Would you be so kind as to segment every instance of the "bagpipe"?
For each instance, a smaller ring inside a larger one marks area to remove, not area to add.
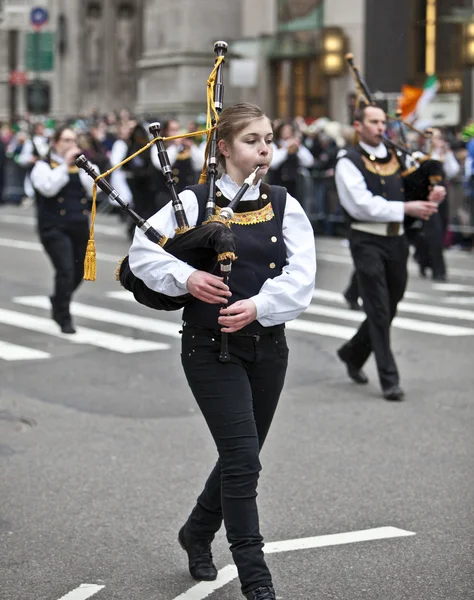
[[[203,223],[195,227],[190,227],[181,201],[177,193],[169,159],[164,141],[171,138],[161,138],[161,123],[150,123],[149,131],[153,139],[141,149],[105,173],[99,175],[83,155],[77,158],[76,165],[84,170],[94,181],[91,233],[86,254],[84,279],[96,280],[94,235],[95,197],[97,185],[128,216],[150,241],[157,244],[173,256],[197,269],[212,273],[219,267],[224,283],[228,283],[235,255],[236,238],[230,227],[235,208],[255,178],[260,167],[251,173],[229,204],[217,212],[216,206],[217,152],[217,123],[223,108],[223,98],[224,90],[222,68],[228,46],[226,42],[219,41],[214,44],[215,60],[214,68],[208,80],[208,105],[206,130],[175,136],[181,138],[207,134],[206,157],[199,183],[208,182],[208,192]],[[105,178],[111,172],[154,144],[157,148],[159,160],[170,194],[177,226],[173,238],[168,238],[153,228],[148,221],[140,217],[121,197]],[[135,276],[130,268],[128,255],[119,264],[116,275],[123,287],[132,292],[138,302],[153,309],[171,311],[180,309],[196,299],[189,293],[174,297],[157,292],[147,287],[144,282]],[[220,359],[223,363],[229,361],[228,344],[228,335],[222,332]]]
[[[387,113],[387,118],[397,122],[401,145],[395,142],[386,136],[384,138],[384,144],[395,153],[399,162],[405,191],[405,197],[406,201],[417,200],[427,200],[433,185],[443,185],[444,175],[443,165],[439,160],[430,159],[431,149],[424,153],[410,151],[405,127],[415,132],[429,141],[432,135],[432,129],[427,129],[424,133],[401,119],[401,111],[397,111],[395,118]],[[358,93],[369,106],[377,106],[369,87],[354,63],[354,56],[349,53],[345,57],[357,87]],[[405,228],[412,227],[416,220],[411,217],[405,217]]]

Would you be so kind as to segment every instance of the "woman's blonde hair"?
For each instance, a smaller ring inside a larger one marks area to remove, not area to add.
[[[251,103],[239,103],[230,106],[223,110],[220,116],[217,128],[217,140],[224,140],[227,144],[231,145],[234,138],[239,132],[249,125],[252,121],[267,117],[260,107]],[[225,158],[217,148],[217,158],[219,167],[225,167]]]

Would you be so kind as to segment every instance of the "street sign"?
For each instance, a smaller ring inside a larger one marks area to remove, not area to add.
[[[25,31],[29,29],[30,27],[28,16],[30,8],[30,4],[29,0],[10,0],[4,4],[3,11],[3,20],[1,23],[1,30],[16,30]]]
[[[13,86],[17,86],[24,85],[27,83],[27,76],[26,72],[22,71],[12,71],[9,73],[9,77],[8,81],[9,85]]]
[[[47,22],[49,17],[48,12],[45,8],[41,7],[35,7],[31,9],[30,16],[30,22],[34,27],[38,29],[44,26]]]
[[[43,71],[52,71],[54,68],[54,33],[50,32],[28,32],[25,37],[26,44],[25,53],[25,66],[26,70],[36,72]]]

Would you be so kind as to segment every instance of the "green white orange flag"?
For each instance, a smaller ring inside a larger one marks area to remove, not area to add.
[[[439,83],[436,75],[431,75],[426,80],[423,88],[420,88],[406,85],[402,86],[402,95],[399,100],[399,106],[402,111],[402,116],[403,120],[414,121],[420,114],[423,107],[433,100],[439,88]]]

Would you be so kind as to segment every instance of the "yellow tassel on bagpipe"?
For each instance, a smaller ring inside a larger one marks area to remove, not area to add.
[[[84,263],[84,280],[91,281],[96,281],[96,252],[95,243],[94,239],[89,239],[87,246],[85,258]]]

